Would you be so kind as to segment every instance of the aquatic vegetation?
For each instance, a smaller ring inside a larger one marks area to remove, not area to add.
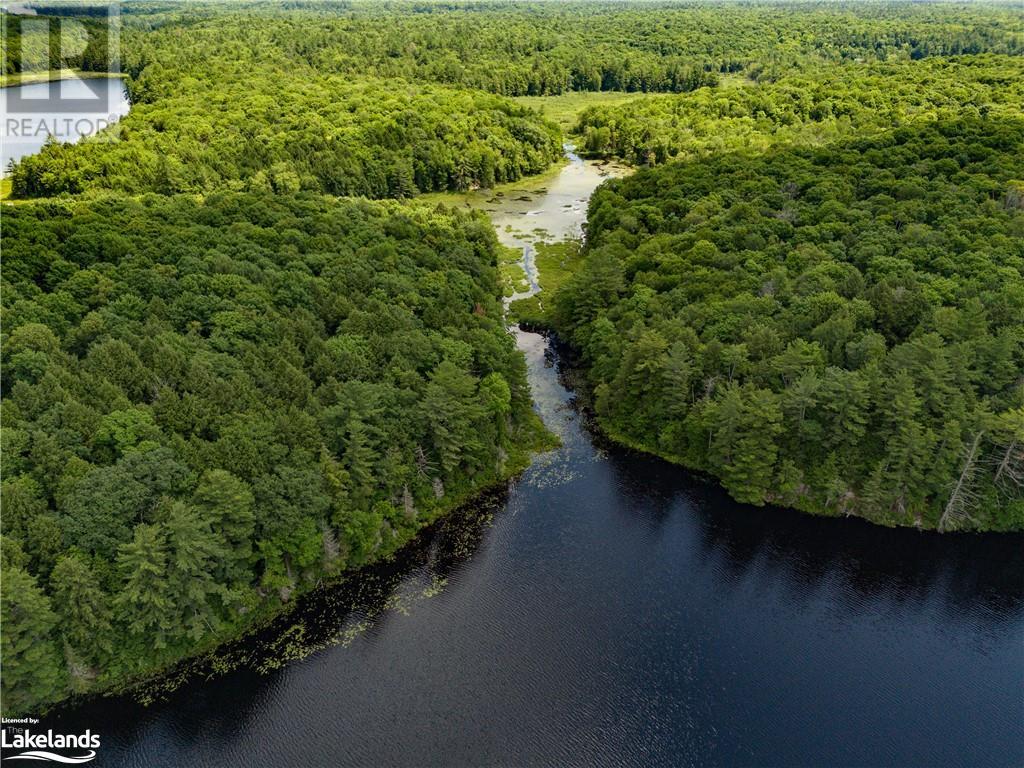
[[[948,530],[1022,528],[1021,331],[1021,39],[1016,8],[902,3],[841,7],[542,5],[433,7],[309,4],[164,7],[125,5],[124,64],[133,110],[113,131],[70,146],[52,142],[15,166],[0,190],[28,202],[4,207],[3,653],[5,713],[35,710],[74,692],[120,689],[172,668],[140,696],[245,664],[267,672],[333,643],[351,643],[382,615],[400,615],[443,589],[444,572],[404,587],[364,571],[368,563],[392,563],[429,523],[527,466],[529,454],[557,444],[532,411],[523,358],[508,331],[502,298],[542,290],[509,304],[507,318],[526,327],[555,327],[583,353],[601,426],[618,441],[714,474],[741,500]],[[100,20],[88,20],[72,61],[50,60],[57,27],[34,41],[15,19],[4,42],[4,76],[28,79],[17,52],[46,49],[45,64],[101,73]],[[290,613],[301,596],[356,571],[360,578],[326,619]],[[526,482],[554,485],[574,477],[554,453],[535,463]],[[483,511],[446,556],[469,556],[487,520]],[[264,625],[267,636],[210,654],[211,649]],[[658,168],[627,181],[616,159]],[[596,180],[607,179],[588,209],[583,249],[583,213]],[[598,165],[575,156],[559,124]],[[551,428],[565,438],[566,405]]]
[[[35,655],[6,654],[4,686],[23,705],[61,698],[70,688],[56,630],[74,661],[97,672],[75,681],[75,688],[104,688],[154,672],[188,653],[230,639],[326,577],[390,555],[429,521],[525,466],[529,451],[548,442],[531,406],[522,360],[504,326],[496,238],[481,216],[431,207],[261,194],[221,193],[200,202],[191,197],[118,198],[20,205],[4,212],[5,333],[4,577],[26,582],[21,594],[5,590],[5,636],[35,632]],[[24,690],[17,673],[23,669],[36,684]],[[75,414],[73,428],[54,426],[67,413]]]

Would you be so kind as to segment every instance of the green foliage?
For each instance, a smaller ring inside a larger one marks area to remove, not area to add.
[[[551,327],[547,298],[555,294],[561,287],[583,264],[582,253],[582,243],[574,238],[554,243],[540,242],[536,244],[535,264],[541,293],[511,302],[509,309],[510,320],[518,323],[525,328],[545,329]]]
[[[9,181],[16,197],[65,197],[5,206],[3,217],[3,688],[5,715],[151,673],[241,631],[323,577],[388,555],[428,520],[521,466],[526,449],[551,445],[531,410],[523,359],[504,327],[500,295],[523,283],[517,254],[502,254],[484,217],[411,203],[340,200],[334,197],[409,198],[420,192],[488,187],[546,169],[561,153],[559,127],[510,97],[593,91],[667,94],[631,101],[608,97],[577,120],[586,153],[665,167],[606,185],[591,200],[585,251],[573,242],[538,247],[543,294],[511,306],[522,321],[554,325],[585,354],[601,423],[623,440],[717,475],[738,498],[948,530],[1024,528],[1024,405],[1021,401],[1024,231],[1019,13],[1006,7],[897,3],[848,5],[349,5],[129,5],[123,7],[122,53],[133,110],[115,128],[70,146],[52,141],[14,167]],[[64,20],[33,38],[15,17],[3,42],[5,74],[24,64],[104,69],[103,21],[82,5],[75,58],[52,60],[50,40]]]
[[[253,69],[243,78],[232,77],[207,58],[203,76],[166,82],[158,100],[136,104],[117,126],[114,142],[100,136],[74,144],[48,143],[39,154],[23,159],[12,172],[12,194],[21,197],[47,196],[106,188],[129,193],[207,192],[220,187],[288,194],[304,189],[339,195],[405,198],[420,192],[465,189],[508,181],[546,169],[561,153],[558,129],[528,109],[493,95],[441,87],[332,76],[310,71],[278,70],[254,60],[247,63]]]
[[[38,369],[4,369],[4,594],[27,615],[24,631],[12,613],[9,637],[46,638],[37,648],[14,648],[3,658],[12,709],[60,697],[68,667],[77,690],[148,671],[234,632],[326,574],[391,552],[435,513],[506,474],[508,456],[535,440],[524,366],[502,322],[496,238],[483,217],[418,206],[263,193],[217,194],[201,201],[185,196],[27,204],[4,210],[4,352],[10,360],[29,351],[43,356]],[[55,671],[31,678],[18,672],[21,657],[27,667],[53,663]],[[47,607],[51,596],[60,618],[59,627]]]
[[[124,8],[121,52],[133,109],[112,132],[70,146],[50,142],[43,151],[18,163],[10,179],[15,197],[39,197],[106,189],[130,193],[204,193],[220,188],[289,194],[302,189],[338,195],[404,198],[423,192],[487,186],[541,171],[560,155],[559,128],[534,111],[503,98],[594,91],[675,93],[694,97],[589,109],[579,124],[588,153],[618,155],[636,162],[656,162],[696,148],[720,146],[722,139],[708,124],[727,118],[733,140],[752,146],[798,133],[828,136],[839,124],[893,113],[906,116],[934,105],[979,103],[981,93],[1015,77],[1010,57],[1024,51],[1017,14],[998,5],[963,8],[900,4],[825,7],[802,5],[697,6],[669,4],[637,8],[598,3],[567,5],[427,5],[414,6],[324,5],[299,8],[250,3],[242,12],[224,5]],[[48,63],[102,69],[106,56],[100,19],[51,19],[51,36],[65,22],[84,36],[75,60]],[[918,58],[998,54],[982,75],[946,62],[892,75]],[[16,16],[5,44],[5,71],[16,72],[23,42]],[[831,82],[840,67],[869,66],[853,88],[836,92]],[[764,88],[731,88],[735,77],[766,84]]]
[[[78,658],[87,663],[100,663],[113,651],[111,617],[112,619],[111,599],[104,591],[90,565],[79,553],[71,551],[57,562],[50,577],[49,585],[53,598],[53,605],[60,619],[60,629],[64,639]]]
[[[115,599],[115,606],[131,634],[144,637],[152,642],[157,649],[165,648],[169,636],[173,636],[177,630],[172,613],[174,606],[170,585],[167,579],[167,549],[165,533],[158,525],[142,524],[135,527],[132,541],[124,544],[119,549],[117,564],[121,579],[121,587]]]
[[[65,668],[52,636],[58,619],[51,609],[49,599],[36,584],[36,580],[21,567],[9,567],[3,572],[3,589],[0,595],[0,617],[3,629],[0,645],[3,661],[2,695],[5,711],[22,711],[31,705],[55,700],[63,694],[66,681]]]
[[[780,149],[761,155],[725,154],[690,163],[676,163],[603,185],[590,201],[586,263],[555,297],[555,326],[581,348],[587,363],[601,422],[618,438],[716,475],[737,499],[753,503],[776,502],[819,513],[860,515],[878,522],[944,528],[1019,529],[1024,499],[1019,415],[1024,349],[1024,213],[1013,195],[1015,180],[1024,176],[1024,121],[991,117],[919,123],[880,136],[816,148]]]
[[[909,3],[810,5],[802,3],[700,4],[659,2],[635,6],[607,2],[458,4],[426,2],[413,5],[373,4],[312,5],[284,13],[275,5],[250,5],[242,12],[226,12],[223,5],[192,9],[186,29],[172,13],[155,31],[150,10],[137,26],[126,6],[125,56],[128,70],[138,74],[138,92],[145,96],[161,92],[170,73],[201,75],[210,58],[254,52],[265,61],[306,61],[316,71],[339,73],[350,78],[368,75],[473,88],[509,96],[550,95],[573,91],[687,91],[715,83],[720,75],[742,72],[767,76],[799,65],[862,60],[907,60],[988,52],[1018,55],[1024,48],[1017,9],[999,5],[939,6]]]
[[[857,132],[886,128],[913,120],[936,119],[951,112],[1008,117],[1019,116],[1024,99],[1024,57],[985,55],[943,59],[812,65],[771,78],[761,72],[727,87],[679,95],[658,96],[583,109],[575,126],[581,154],[594,157],[618,157],[637,165],[657,165],[676,159],[685,159],[729,151],[762,152],[777,144],[823,144]]]
[[[191,502],[209,522],[210,527],[223,538],[225,549],[218,564],[218,574],[222,583],[229,584],[247,581],[252,553],[252,541],[255,528],[254,497],[249,485],[224,470],[210,469],[202,475],[193,494]]]

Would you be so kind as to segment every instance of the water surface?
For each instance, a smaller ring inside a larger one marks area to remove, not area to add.
[[[130,110],[122,78],[91,78],[87,79],[70,79],[45,83],[36,83],[0,88],[0,113],[3,119],[0,128],[0,172],[6,175],[10,161],[37,153],[51,134],[60,142],[74,142],[91,135],[116,122]]]
[[[572,144],[565,144],[565,162],[545,174],[502,185],[493,190],[479,189],[464,193],[445,193],[426,195],[423,199],[484,211],[491,219],[499,240],[503,245],[522,250],[522,267],[526,273],[530,288],[506,298],[508,302],[530,296],[539,290],[535,260],[535,245],[539,242],[555,242],[583,237],[588,202],[594,189],[607,179],[626,175],[631,169],[617,163],[585,160],[576,154]]]
[[[353,584],[323,589],[301,600],[297,612],[222,654],[223,675],[204,668],[147,707],[128,697],[92,700],[55,714],[44,724],[68,730],[90,728],[103,736],[97,765],[120,766],[542,766],[888,766],[1004,766],[1024,764],[1024,580],[1020,536],[945,535],[878,528],[856,520],[823,519],[736,504],[715,486],[656,459],[608,447],[593,435],[571,392],[573,369],[547,338],[517,330],[538,410],[563,440],[562,448],[538,457],[520,479],[429,529],[394,561],[371,569]],[[549,222],[547,200],[537,193],[527,208]]]

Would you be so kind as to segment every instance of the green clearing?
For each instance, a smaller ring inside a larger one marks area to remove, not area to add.
[[[557,292],[561,287],[583,264],[582,243],[578,240],[567,240],[554,243],[541,242],[537,244],[536,263],[539,275],[539,282],[543,291],[547,291],[550,296]]]
[[[552,96],[526,96],[514,97],[513,101],[536,110],[544,117],[557,123],[567,137],[574,134],[579,115],[586,109],[592,107],[608,107],[617,106],[629,101],[644,100],[658,94],[614,91],[604,92],[573,92]]]
[[[499,245],[497,248],[498,252],[499,270],[503,294],[507,298],[517,293],[529,290],[530,284],[522,264],[522,255],[520,249],[507,246]]]
[[[6,74],[0,74],[0,87],[10,87],[22,85],[72,79],[95,79],[118,78],[122,77],[122,73],[112,72],[98,72],[84,71],[80,69],[65,68],[58,70],[48,70],[32,72],[21,72]]]
[[[509,309],[509,320],[530,327],[542,328],[550,326],[550,319],[546,308],[565,282],[575,274],[584,263],[582,244],[579,240],[566,240],[554,243],[542,242],[537,243],[535,261],[541,290],[537,295],[511,302]]]

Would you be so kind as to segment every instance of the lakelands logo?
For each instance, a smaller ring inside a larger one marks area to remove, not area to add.
[[[100,744],[100,737],[88,730],[81,734],[70,735],[55,733],[50,729],[43,733],[34,733],[28,728],[12,728],[6,725],[2,731],[2,746],[4,750],[24,750],[17,754],[5,755],[5,760],[28,760],[45,761],[66,764],[77,764],[89,762],[95,758]],[[57,753],[50,750],[72,751],[77,754],[67,754]]]

